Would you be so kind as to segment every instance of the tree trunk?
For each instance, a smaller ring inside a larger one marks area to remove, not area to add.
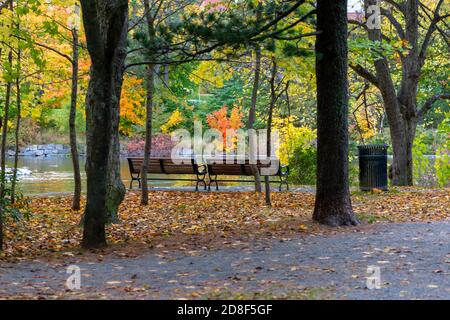
[[[119,132],[120,110],[120,99],[122,84],[123,70],[116,74],[116,78],[114,85],[116,86],[115,90],[119,96],[112,106],[111,131],[112,129],[111,138],[111,147],[109,152],[108,163],[109,170],[107,177],[107,223],[118,223],[119,219],[118,215],[119,207],[125,198],[126,190],[125,186],[121,178],[120,169],[120,137]]]
[[[151,155],[152,135],[152,121],[153,105],[155,81],[155,66],[152,64],[147,66],[147,79],[146,83],[147,87],[146,112],[146,132],[143,163],[141,169],[141,180],[142,186],[141,201],[141,205],[148,205],[148,189],[147,172],[149,161]],[[155,35],[154,22],[150,8],[149,0],[144,0],[144,8],[147,13],[146,17],[148,30],[149,41],[150,45],[149,52],[149,60],[152,61],[154,55],[152,55]]]
[[[6,144],[8,127],[7,125],[9,118],[9,111],[11,94],[12,82],[8,80],[6,87],[5,104],[3,120],[4,124],[2,130],[2,135],[0,155],[0,251],[3,250],[3,222],[5,218],[4,215],[5,213],[4,202],[6,187]],[[12,52],[10,51],[8,55],[8,62],[11,67],[12,64]]]
[[[349,225],[357,225],[358,221],[352,209],[349,189],[348,170],[348,98],[347,62],[348,57],[347,40],[347,1],[323,0],[317,0],[317,29],[322,32],[317,36],[316,45],[316,60],[318,119],[318,147],[317,170],[317,192],[313,219],[321,223],[332,226]]]
[[[75,27],[72,31],[72,42],[73,40],[72,49],[72,80],[71,99],[69,123],[70,137],[70,141],[71,153],[74,175],[74,192],[72,204],[72,210],[77,211],[81,209],[81,175],[80,170],[79,157],[77,145],[76,126],[76,111],[77,107],[78,85],[78,60],[79,56],[78,51],[78,32]]]
[[[266,145],[267,157],[271,158],[272,149],[271,142],[272,124],[273,116],[273,112],[277,98],[275,84],[275,80],[277,73],[277,62],[274,56],[272,59],[272,66],[270,82],[270,88],[271,96],[268,113],[267,128],[267,147]],[[266,175],[264,178],[265,184],[265,199],[266,205],[271,206],[271,199],[270,192],[271,194],[270,185],[270,177]]]
[[[170,80],[170,74],[169,65],[165,64],[163,67],[163,80],[164,86],[168,88],[170,84],[169,78]]]
[[[19,154],[19,141],[20,137],[21,115],[21,98],[20,79],[21,57],[21,51],[22,50],[18,49],[17,54],[18,72],[16,80],[16,93],[17,115],[16,119],[15,142],[15,150],[14,159],[13,172],[13,176],[11,184],[11,203],[14,204],[16,199],[15,195],[16,195],[17,174]]]
[[[144,154],[144,158],[141,170],[141,178],[142,188],[141,201],[141,205],[148,205],[148,191],[147,170],[151,154],[152,138],[152,119],[153,107],[154,85],[154,65],[149,65],[147,71],[147,90],[146,113],[146,132]]]
[[[254,130],[254,123],[256,119],[256,110],[258,94],[260,81],[261,67],[261,60],[262,56],[261,52],[261,48],[257,45],[255,49],[255,62],[254,81],[251,100],[251,108],[250,106],[247,128],[250,134],[250,130]],[[261,180],[259,171],[256,164],[258,152],[257,139],[250,136],[249,143],[249,157],[251,168],[255,181],[255,192],[260,193],[262,192]]]
[[[418,121],[431,108],[431,104],[424,109],[418,109],[417,102],[418,86],[422,68],[424,64],[428,47],[431,41],[433,33],[437,28],[436,24],[442,19],[439,12],[444,1],[438,0],[429,27],[425,29],[425,37],[419,46],[419,0],[409,0],[401,4],[399,12],[403,17],[403,25],[386,10],[382,14],[386,15],[393,26],[399,38],[407,42],[409,47],[408,51],[400,54],[402,67],[401,80],[397,91],[392,78],[387,59],[383,55],[383,48],[378,49],[379,58],[374,63],[376,73],[375,82],[369,72],[359,73],[378,87],[382,95],[390,130],[393,151],[392,184],[399,186],[413,185],[413,168],[412,149]],[[384,40],[381,29],[367,29],[369,40],[379,44]],[[378,0],[364,0],[364,7],[379,5]]]
[[[121,198],[119,192],[117,199],[112,199],[113,191],[121,189],[115,178],[120,174],[118,159],[120,155],[118,144],[118,125],[120,98],[126,52],[126,44],[128,25],[128,0],[118,0],[114,2],[103,0],[81,0],[83,19],[88,48],[92,62],[88,92],[86,102],[87,132],[87,157],[86,162],[87,184],[87,201],[85,210],[82,246],[86,248],[98,248],[106,245],[106,238],[105,227],[108,217],[115,205]]]

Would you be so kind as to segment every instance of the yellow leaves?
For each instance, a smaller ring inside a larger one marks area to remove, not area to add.
[[[161,129],[162,133],[166,134],[169,133],[170,129],[174,128],[175,127],[179,124],[183,122],[184,120],[183,116],[180,110],[178,109],[176,109],[170,116],[167,122],[161,126]]]
[[[214,61],[202,61],[196,71],[190,75],[190,80],[198,85],[204,84],[204,79],[208,79],[208,83],[212,84],[216,87],[219,88],[223,87],[225,81],[227,81],[231,79],[233,75],[233,68],[226,67],[222,64]]]
[[[303,231],[307,231],[308,229],[308,227],[303,224],[300,224],[299,226],[299,230]]]
[[[289,157],[292,156],[295,150],[300,147],[304,148],[309,147],[313,143],[316,138],[316,131],[306,127],[295,127],[294,122],[298,119],[294,116],[286,118],[274,118],[273,123],[274,131],[278,132],[280,141],[279,149],[277,152],[277,156],[279,157],[281,164],[287,165],[289,162]]]

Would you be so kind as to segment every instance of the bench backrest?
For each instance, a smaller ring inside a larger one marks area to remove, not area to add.
[[[252,166],[249,161],[250,160],[245,160],[245,163],[240,163],[236,161],[233,163],[226,163],[225,161],[222,163],[208,163],[208,170],[209,174],[214,175],[219,175],[242,176],[253,176],[252,170]],[[262,172],[261,169],[264,168],[269,168],[271,165],[271,163],[264,163],[258,160],[256,165],[261,175]],[[278,166],[275,170],[270,170],[270,175],[278,175]]]
[[[153,174],[198,174],[198,166],[194,162],[194,161],[189,159],[184,161],[185,162],[181,164],[175,163],[169,158],[150,158],[148,167],[146,172]],[[128,158],[129,167],[132,174],[139,174],[142,168],[143,158]]]

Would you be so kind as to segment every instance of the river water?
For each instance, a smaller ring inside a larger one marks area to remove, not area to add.
[[[70,157],[59,156],[53,157],[20,157],[18,167],[22,169],[27,169],[33,172],[29,175],[23,175],[19,177],[18,185],[21,192],[25,195],[60,194],[73,192],[74,186],[73,177],[72,162]],[[123,158],[121,161],[121,176],[127,189],[131,181],[127,159]],[[183,185],[183,182],[158,181],[154,181],[149,184],[160,186]],[[84,171],[85,160],[81,158],[82,179],[83,187],[83,193],[86,189],[86,175]],[[13,158],[7,158],[7,167],[13,167]],[[138,184],[134,182],[134,188]]]

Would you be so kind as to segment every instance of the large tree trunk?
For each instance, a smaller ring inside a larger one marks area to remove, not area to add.
[[[92,63],[91,74],[86,102],[87,130],[87,157],[86,162],[87,184],[87,202],[85,210],[83,238],[82,245],[86,248],[93,248],[105,246],[106,242],[105,226],[108,218],[117,201],[121,200],[120,193],[116,199],[112,199],[111,195],[116,186],[110,182],[120,174],[118,161],[120,154],[118,146],[118,125],[120,98],[126,52],[126,44],[128,24],[128,1],[124,0],[111,1],[103,0],[81,0],[88,49],[90,54]]]
[[[72,203],[72,209],[78,211],[81,207],[81,175],[80,170],[79,157],[77,145],[76,128],[76,111],[77,107],[78,85],[78,66],[79,62],[78,60],[79,56],[78,51],[78,32],[75,27],[72,31],[72,42],[73,40],[72,49],[72,79],[71,100],[69,122],[69,130],[71,153],[74,175],[74,193]]]
[[[317,29],[322,32],[317,36],[316,47],[317,99],[318,107],[318,148],[317,171],[317,192],[313,219],[321,223],[333,226],[348,225],[357,225],[358,221],[352,209],[350,197],[348,175],[348,113],[347,50],[347,1],[325,0],[317,0]]]
[[[121,178],[120,167],[120,139],[119,132],[120,110],[120,97],[122,85],[123,71],[120,71],[116,73],[115,90],[118,95],[118,99],[114,102],[112,110],[111,127],[112,132],[111,143],[111,147],[109,151],[108,164],[109,169],[107,177],[107,223],[117,223],[119,220],[118,213],[120,204],[123,202],[126,192],[126,188]],[[124,51],[123,55],[127,55]]]

